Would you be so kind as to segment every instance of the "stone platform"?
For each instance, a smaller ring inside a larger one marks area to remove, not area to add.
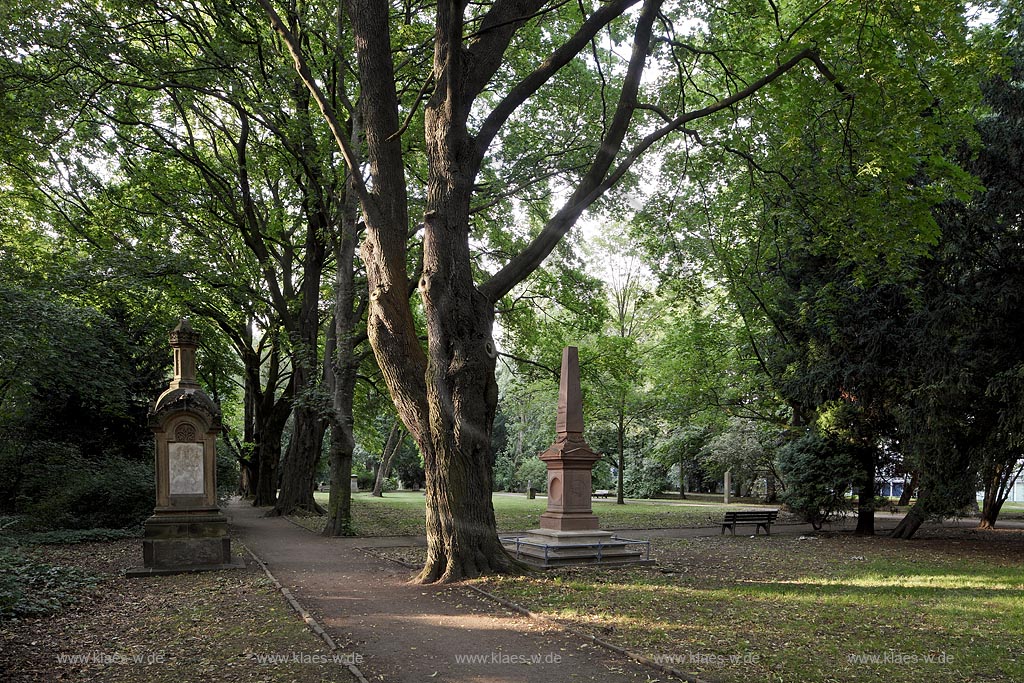
[[[596,530],[574,531],[561,531],[541,528],[528,531],[520,535],[500,538],[503,545],[516,559],[536,567],[547,568],[570,565],[595,565],[652,564],[649,541],[639,541],[615,537],[611,532]]]

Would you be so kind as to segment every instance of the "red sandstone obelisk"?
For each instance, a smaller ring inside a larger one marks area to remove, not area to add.
[[[600,456],[591,450],[583,436],[583,411],[578,352],[577,346],[563,348],[556,427],[556,440],[539,458],[547,464],[548,500],[546,512],[540,516],[540,528],[558,531],[585,531],[599,529],[598,518],[592,513],[591,496],[592,468]]]

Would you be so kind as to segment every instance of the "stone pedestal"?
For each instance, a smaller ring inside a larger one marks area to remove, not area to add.
[[[144,524],[143,567],[129,570],[128,576],[139,576],[213,570],[243,566],[241,559],[232,557],[226,519],[217,506],[216,477],[216,437],[221,429],[221,411],[195,381],[195,353],[199,340],[185,319],[171,334],[171,345],[174,350],[175,377],[169,386],[151,406],[150,425],[155,434],[156,502],[154,513]]]
[[[550,568],[567,565],[586,564],[616,565],[621,564],[650,564],[650,543],[618,538],[611,532],[598,530],[582,531],[561,531],[546,529],[534,529],[519,536],[503,538],[502,542],[505,548],[519,560],[540,568]]]
[[[600,456],[592,451],[579,433],[559,434],[554,444],[538,457],[547,464],[548,497],[547,511],[540,516],[540,528],[560,531],[595,530],[599,528],[599,521],[592,511],[592,468]]]
[[[539,458],[546,463],[548,488],[547,509],[540,517],[540,529],[532,530],[521,536],[502,539],[503,545],[519,559],[543,567],[583,563],[632,563],[649,561],[649,543],[615,538],[612,533],[599,530],[599,518],[592,513],[592,468],[600,456],[590,449],[583,436],[583,411],[579,371],[578,350],[574,347],[566,347],[563,351],[555,441]]]

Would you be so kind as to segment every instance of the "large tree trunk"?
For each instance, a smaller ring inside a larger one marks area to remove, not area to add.
[[[902,490],[901,495],[897,503],[897,506],[904,506],[909,505],[913,496],[913,492],[917,489],[919,480],[919,470],[914,470],[909,481]]]
[[[982,474],[984,485],[984,495],[979,524],[979,528],[986,529],[995,527],[997,519],[1003,505],[1009,497],[1013,487],[1024,468],[1024,464],[1019,464],[1016,460],[1009,462],[1005,461],[988,461],[983,469]]]
[[[981,514],[978,526],[981,529],[990,529],[995,527],[998,516],[1004,501],[993,498],[986,495],[981,508]]]
[[[260,387],[262,374],[266,375],[266,387],[257,393],[253,405],[253,452],[251,457],[255,472],[253,507],[273,506],[277,501],[278,472],[281,455],[283,434],[290,410],[294,382],[290,381],[280,396],[275,396],[280,373],[280,352],[276,341],[272,340],[266,367],[260,363],[260,352],[250,350],[244,354],[246,369],[254,387]]]
[[[425,462],[427,507],[427,558],[418,580],[425,582],[448,582],[511,569],[514,565],[498,540],[492,500],[493,482],[491,434],[498,398],[498,387],[495,379],[496,351],[492,336],[494,305],[478,291],[473,278],[469,248],[469,207],[473,187],[472,147],[464,121],[469,112],[457,111],[460,98],[448,99],[464,85],[455,81],[457,68],[435,62],[435,74],[447,83],[439,83],[425,111],[428,156],[433,160],[428,173],[427,209],[424,222],[423,267],[420,289],[426,319],[429,344],[425,383],[430,430],[418,440]],[[461,17],[439,15],[438,42],[452,40],[452,35],[462,36]],[[451,54],[438,48],[435,55]],[[458,51],[449,58],[462,59]]]
[[[769,504],[776,503],[778,499],[777,484],[775,475],[773,471],[767,470],[765,475],[766,481],[766,491],[765,502]]]
[[[254,457],[257,464],[257,475],[253,506],[258,507],[274,506],[277,499],[278,473],[278,466],[281,455],[284,421],[279,424],[275,421],[258,430]]]
[[[491,321],[490,303],[478,298],[475,310],[457,313],[452,309],[457,300],[449,296],[450,288],[438,288],[436,299],[428,283],[424,295],[428,324],[435,327],[447,344],[431,344],[427,380],[431,425],[429,436],[420,446],[424,454],[427,504],[427,559],[419,578],[423,582],[448,582],[511,569],[513,564],[498,540],[492,500],[493,478],[490,450],[490,436],[499,392],[494,376],[494,346],[490,339]],[[435,244],[424,250],[427,255],[440,256],[434,251],[442,244]]]
[[[405,436],[403,427],[400,420],[395,420],[390,431],[382,452],[380,462],[376,474],[373,490],[371,495],[375,497],[383,497],[383,486],[385,481],[389,475],[391,464]]]
[[[254,497],[257,478],[257,470],[250,454],[250,457],[239,461],[240,470],[237,491],[237,495],[243,498],[250,498]]]
[[[858,517],[857,524],[854,534],[859,535],[875,535],[875,502],[876,450],[872,448],[863,448],[860,457],[860,464],[861,470],[859,480],[858,509]]]
[[[624,444],[624,420],[621,411],[618,417],[617,432],[617,489],[616,504],[624,505],[624,471],[625,467]]]
[[[283,462],[280,491],[273,509],[270,514],[278,516],[302,512],[316,514],[321,514],[325,511],[314,499],[316,468],[320,456],[326,429],[325,421],[315,409],[299,408],[294,411],[293,433]]]
[[[350,190],[346,200],[341,232],[335,248],[336,263],[334,324],[330,331],[328,349],[324,356],[330,359],[329,382],[332,388],[332,406],[330,463],[331,483],[327,512],[329,517],[322,533],[326,536],[354,536],[351,513],[351,478],[353,454],[355,445],[353,407],[359,361],[356,356],[357,336],[356,331],[361,318],[361,311],[356,308],[354,260],[356,237],[356,219],[357,205]],[[353,137],[358,136],[358,126],[354,126]]]
[[[914,536],[925,520],[926,516],[920,509],[920,497],[919,502],[913,507],[907,513],[890,535],[894,538],[909,539]]]

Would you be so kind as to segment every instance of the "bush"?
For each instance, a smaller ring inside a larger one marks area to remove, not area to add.
[[[517,468],[514,484],[516,490],[521,490],[525,491],[527,486],[531,485],[534,490],[540,492],[547,492],[547,467],[545,463],[537,458],[528,458]]]
[[[818,529],[826,522],[846,514],[852,507],[847,494],[858,473],[857,461],[849,446],[839,439],[808,430],[804,435],[782,447],[779,452],[779,466],[787,488],[780,498],[795,513]]]
[[[217,497],[222,505],[237,492],[240,475],[240,467],[237,459],[222,439],[218,439],[216,443]]]
[[[626,468],[623,478],[623,496],[634,498],[653,498],[659,495],[666,487],[668,470],[667,466],[654,460],[645,460]]]
[[[78,529],[109,528],[114,529],[139,526],[153,511],[155,500],[155,490],[153,466],[150,462],[141,463],[114,456],[90,468],[83,463],[64,477],[52,479],[50,488],[39,501],[30,505],[26,511],[34,527],[44,529]]]
[[[516,474],[518,468],[513,455],[507,448],[496,456],[495,462],[493,470],[494,476],[494,489],[497,491],[513,492],[517,490],[517,478]]]
[[[104,528],[73,530],[65,529],[41,532],[21,533],[13,535],[0,535],[0,546],[39,545],[63,545],[90,542],[105,542],[140,537],[142,528],[136,527],[127,529],[114,529]]]

